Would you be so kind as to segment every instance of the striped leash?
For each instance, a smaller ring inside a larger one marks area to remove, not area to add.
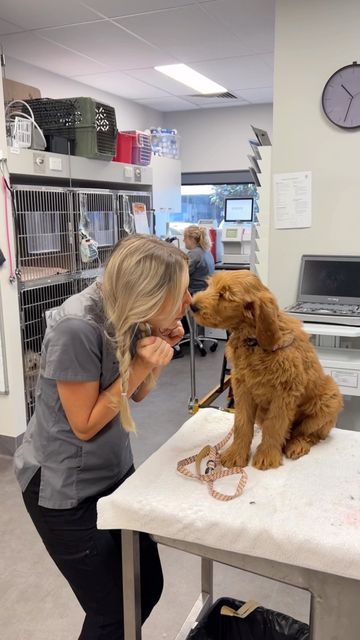
[[[220,455],[220,451],[233,435],[234,429],[232,428],[228,434],[221,441],[215,445],[207,445],[202,448],[200,452],[189,457],[181,460],[177,464],[177,471],[187,477],[197,479],[207,484],[210,495],[214,498],[221,501],[229,501],[241,495],[245,487],[247,480],[247,475],[245,470],[240,467],[224,468],[221,464]],[[234,494],[225,494],[218,491],[214,488],[214,483],[220,479],[232,475],[239,475],[240,477],[236,488]],[[201,474],[201,461],[207,457],[205,472]],[[195,462],[195,469],[196,473],[191,472],[187,467]]]

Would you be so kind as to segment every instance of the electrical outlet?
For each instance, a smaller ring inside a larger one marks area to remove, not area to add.
[[[40,153],[34,153],[33,156],[33,164],[34,172],[37,173],[45,173],[45,155]]]

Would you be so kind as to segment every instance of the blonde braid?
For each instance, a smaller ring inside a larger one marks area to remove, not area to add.
[[[119,362],[120,382],[121,387],[120,404],[120,415],[123,428],[127,431],[135,432],[136,430],[135,424],[131,415],[128,400],[128,388],[131,358],[130,348],[131,340],[131,332],[128,330],[118,338],[117,343],[116,355]]]

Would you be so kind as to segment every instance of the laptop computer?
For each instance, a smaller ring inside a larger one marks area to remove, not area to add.
[[[339,324],[360,326],[360,256],[344,256],[302,255],[297,298],[296,303],[286,308],[285,311],[294,315],[303,321],[333,324]]]

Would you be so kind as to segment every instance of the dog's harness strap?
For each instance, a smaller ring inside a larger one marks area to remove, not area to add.
[[[229,440],[233,434],[233,427],[228,434],[217,445],[207,445],[202,448],[200,452],[189,457],[181,460],[177,464],[177,470],[187,477],[197,479],[203,482],[207,483],[208,489],[211,496],[221,501],[229,501],[241,495],[247,482],[247,475],[244,469],[240,467],[234,467],[229,469],[222,467],[220,459],[220,451]],[[218,479],[238,474],[240,478],[236,488],[234,494],[225,494],[218,491],[214,488],[214,484]],[[205,473],[201,474],[201,461],[209,455],[206,464]],[[195,469],[196,473],[191,472],[187,467],[195,462]]]

